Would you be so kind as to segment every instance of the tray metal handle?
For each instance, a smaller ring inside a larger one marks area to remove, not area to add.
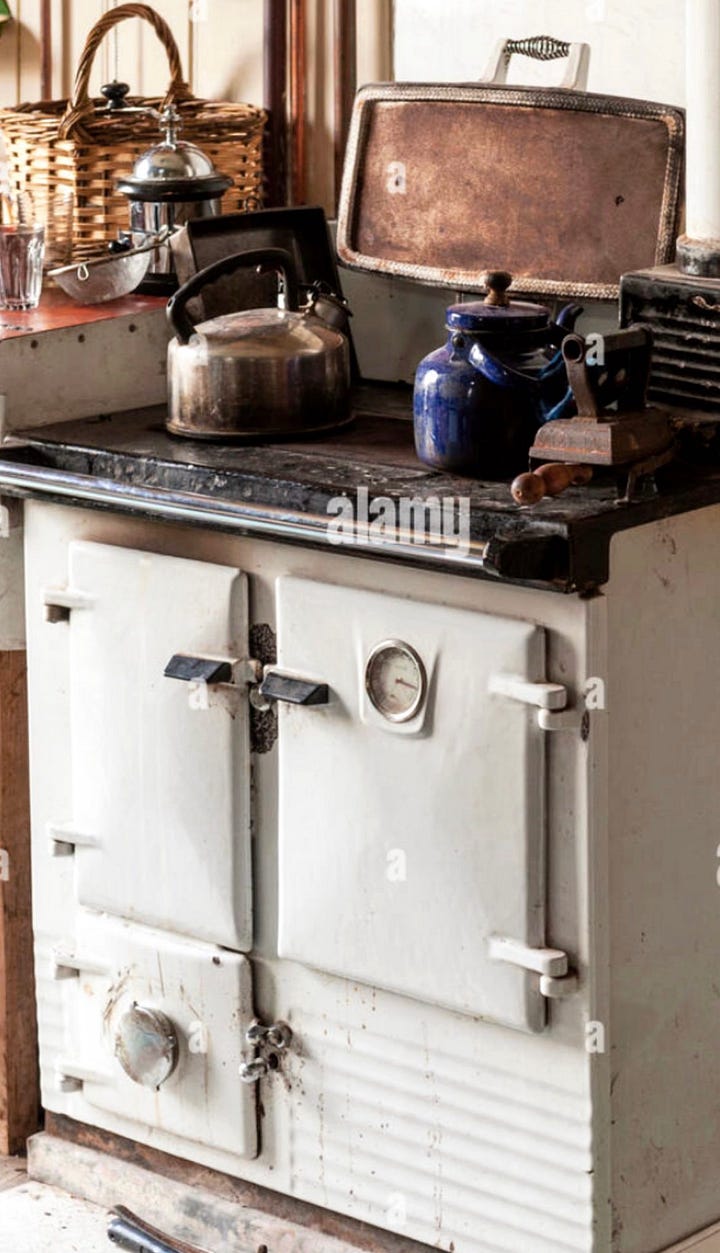
[[[564,77],[560,85],[564,89],[585,90],[587,86],[590,52],[590,45],[582,42],[570,43],[545,34],[523,39],[500,39],[495,45],[482,82],[501,85],[506,84],[509,64],[513,55],[521,55],[537,60],[546,61],[567,58],[568,63]]]

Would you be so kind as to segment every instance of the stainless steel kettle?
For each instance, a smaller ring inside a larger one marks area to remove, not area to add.
[[[298,286],[295,265],[290,253],[280,248],[250,250],[224,258],[196,274],[169,300],[167,313],[175,338],[170,342],[168,360],[169,394],[168,430],[177,435],[215,441],[276,439],[330,429],[348,420],[350,410],[350,358],[348,337],[341,328],[347,324],[348,308],[341,298],[325,290],[311,289],[306,305],[298,310]],[[244,266],[277,272],[283,281],[277,307],[247,310],[193,325],[186,306],[204,287]]]

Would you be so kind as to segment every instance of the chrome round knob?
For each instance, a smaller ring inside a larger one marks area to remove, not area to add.
[[[160,1011],[134,1004],[119,1021],[115,1036],[115,1055],[126,1074],[136,1083],[155,1089],[159,1088],[175,1070],[179,1055],[179,1044],[177,1030],[169,1017]]]

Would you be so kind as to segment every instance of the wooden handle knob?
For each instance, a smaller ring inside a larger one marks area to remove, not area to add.
[[[510,302],[507,291],[512,282],[512,275],[505,271],[489,271],[483,277],[483,282],[489,290],[483,302],[487,305],[501,307],[507,307]]]
[[[577,464],[555,463],[548,463],[540,466],[537,470],[518,475],[511,484],[511,493],[516,503],[523,505],[534,505],[546,496],[555,497],[562,493],[567,487],[585,485],[592,479],[592,467]]]

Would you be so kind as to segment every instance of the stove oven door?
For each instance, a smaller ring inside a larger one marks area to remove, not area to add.
[[[172,657],[236,659],[247,657],[247,588],[245,575],[234,568],[89,542],[72,542],[69,547],[68,587],[57,595],[50,589],[45,599],[69,606],[70,715],[73,812],[59,816],[52,833],[56,850],[74,852],[77,896],[80,904],[238,950],[249,950],[252,942],[250,851],[248,709],[245,684],[233,687],[231,707],[214,697],[222,690],[165,676]]]
[[[73,953],[56,952],[58,977],[63,978],[66,1032],[63,1055],[57,1057],[55,1081],[64,1093],[77,1093],[74,1115],[96,1125],[98,1110],[110,1116],[104,1124],[151,1144],[158,1131],[196,1149],[188,1154],[201,1160],[210,1151],[224,1150],[250,1159],[258,1155],[257,1084],[242,1083],[239,1068],[252,1062],[253,1050],[244,1037],[253,1020],[252,967],[245,956],[103,915],[79,910]]]
[[[278,692],[280,773],[279,951],[283,956],[334,974],[526,1030],[541,1030],[545,1022],[545,998],[539,993],[539,975],[498,957],[497,940],[512,940],[503,955],[544,946],[544,734],[538,726],[538,710],[507,693],[545,680],[545,631],[531,623],[288,577],[278,583],[278,674],[268,686]],[[283,698],[283,673],[328,687],[328,703],[294,704]]]

